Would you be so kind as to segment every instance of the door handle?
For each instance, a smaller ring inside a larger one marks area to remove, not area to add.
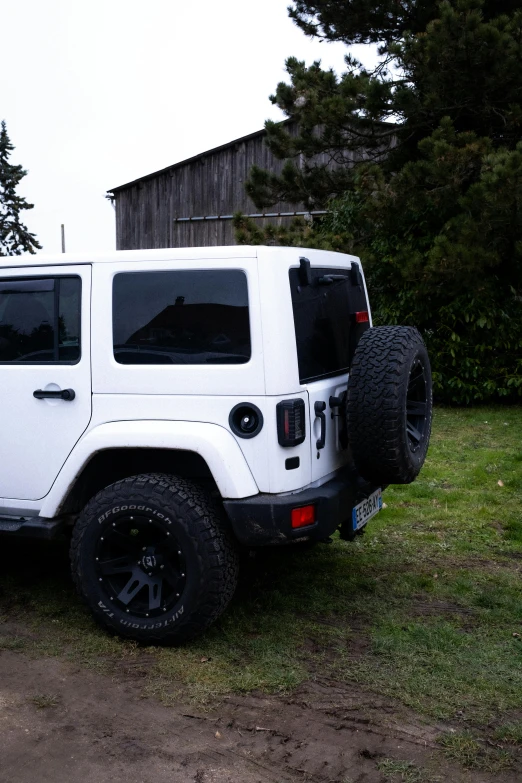
[[[68,389],[52,391],[47,391],[39,389],[33,392],[33,396],[38,399],[60,399],[66,401],[71,401],[75,399],[75,391],[72,389]]]
[[[316,442],[316,446],[317,450],[323,449],[325,445],[326,429],[326,417],[324,412],[326,408],[326,402],[322,401],[316,401],[314,404],[314,410],[316,417],[320,418],[321,427],[320,436]]]

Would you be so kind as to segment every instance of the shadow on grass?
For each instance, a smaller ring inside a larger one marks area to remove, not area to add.
[[[437,412],[430,456],[418,481],[410,487],[392,487],[385,494],[387,509],[370,523],[367,533],[352,544],[339,541],[305,550],[293,547],[262,552],[244,562],[238,591],[225,616],[202,637],[181,648],[143,648],[100,632],[77,599],[68,572],[67,545],[3,539],[0,562],[0,648],[23,649],[30,653],[58,655],[80,661],[87,666],[123,670],[126,663],[146,660],[146,689],[168,703],[183,694],[204,701],[228,692],[289,690],[310,677],[362,683],[437,718],[451,718],[472,726],[517,722],[522,688],[522,587],[518,531],[522,493],[522,466],[518,433],[522,430],[521,409]]]
[[[181,648],[144,648],[109,636],[97,628],[79,601],[70,580],[66,545],[17,541],[6,542],[0,557],[0,612],[5,624],[0,626],[0,645],[46,654],[63,655],[93,667],[110,667],[124,660],[145,654],[153,663],[147,687],[166,701],[179,698],[180,689],[188,687],[192,697],[206,700],[230,691],[242,692],[257,689],[275,692],[290,690],[308,677],[331,677],[346,681],[355,679],[403,700],[406,704],[439,717],[464,716],[481,721],[518,705],[522,684],[522,645],[513,632],[522,600],[521,586],[509,572],[462,569],[447,562],[439,571],[406,546],[393,549],[370,539],[353,544],[337,541],[306,551],[290,548],[262,552],[244,562],[238,591],[227,613],[206,635]]]

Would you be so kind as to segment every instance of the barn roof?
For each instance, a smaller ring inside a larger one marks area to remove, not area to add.
[[[175,170],[214,154],[222,151],[244,142],[266,135],[266,130],[262,129],[203,152],[154,172],[148,174],[126,183],[108,190],[107,193],[114,194],[143,182],[153,179],[159,176]],[[376,124],[388,128],[396,123],[382,122]],[[293,123],[292,119],[285,119],[280,123],[287,126]]]
[[[170,172],[197,161],[207,156],[217,153],[241,143],[245,142],[260,136],[266,135],[266,131],[262,129],[206,151],[157,171],[143,176],[132,181],[108,190],[107,192],[113,194],[128,188],[132,187],[141,182],[145,182],[163,174]]]

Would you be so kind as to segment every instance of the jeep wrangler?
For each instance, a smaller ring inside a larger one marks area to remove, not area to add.
[[[416,329],[398,326],[373,328],[363,271],[357,257],[323,251],[272,247],[213,247],[119,252],[98,256],[22,256],[4,259],[0,274],[0,498],[0,530],[3,534],[50,538],[70,532],[72,575],[79,593],[97,620],[106,630],[144,642],[184,641],[202,632],[223,613],[236,588],[239,549],[327,540],[338,528],[343,539],[352,539],[380,509],[386,484],[413,482],[425,459],[430,435],[432,411],[431,370],[425,346]]]

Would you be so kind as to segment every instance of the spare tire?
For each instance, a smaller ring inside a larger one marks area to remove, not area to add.
[[[409,484],[416,478],[425,460],[430,438],[432,418],[432,378],[428,354],[421,335],[415,328],[399,326],[385,326],[368,329],[362,336],[356,349],[349,376],[346,406],[349,441],[356,468],[365,479],[376,484]]]

